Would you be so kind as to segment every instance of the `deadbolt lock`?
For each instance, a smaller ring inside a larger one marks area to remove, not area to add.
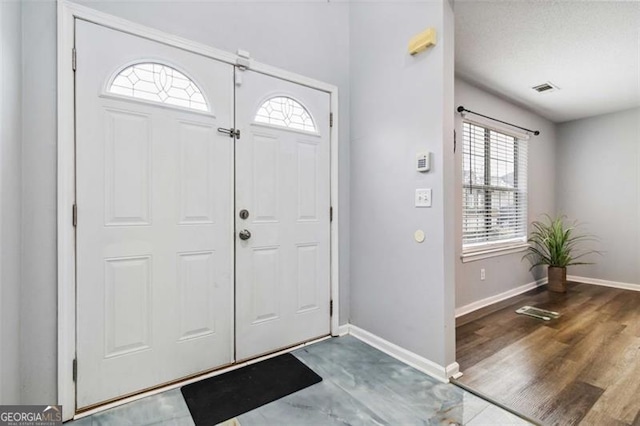
[[[249,217],[249,213],[248,210],[244,209],[242,209],[239,213],[239,217],[242,219],[247,219]]]

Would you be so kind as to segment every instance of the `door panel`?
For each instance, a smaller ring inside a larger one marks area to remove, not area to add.
[[[78,367],[77,399],[79,409],[233,362],[233,160],[233,140],[216,130],[233,124],[233,66],[83,21],[76,21],[77,56],[76,87],[77,135],[76,148],[78,224],[77,229],[77,345]],[[111,77],[119,71],[139,62],[167,64],[180,72],[161,66],[143,65],[136,72],[122,71],[117,94],[109,93]]]
[[[244,71],[241,86],[236,88],[236,121],[242,136],[236,143],[236,231],[247,230],[252,234],[248,240],[236,239],[236,357],[240,360],[256,356],[329,334],[330,321],[329,238],[330,180],[329,95],[323,92],[250,71]],[[249,210],[249,217],[243,220],[238,215],[241,209]]]

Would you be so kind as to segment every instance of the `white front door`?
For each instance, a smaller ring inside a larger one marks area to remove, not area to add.
[[[76,174],[77,196],[77,406],[81,408],[123,396],[233,362],[233,139],[216,130],[233,126],[233,66],[181,50],[80,20],[76,22],[77,69],[76,74]]]
[[[76,73],[77,329],[77,407],[84,408],[330,334],[330,142],[328,93],[250,71],[243,71],[234,88],[233,66],[163,44],[79,20],[76,24],[77,69]],[[241,135],[237,140],[217,130],[233,128],[234,119]]]
[[[241,76],[236,92],[236,124],[242,135],[236,142],[236,354],[238,360],[246,359],[329,334],[330,328],[330,261],[330,133],[329,122],[330,98],[328,93],[250,71],[237,71]],[[249,216],[241,216],[243,209]]]

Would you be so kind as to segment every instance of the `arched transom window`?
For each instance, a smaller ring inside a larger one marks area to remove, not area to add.
[[[288,97],[281,96],[268,99],[259,108],[255,116],[255,122],[262,123],[294,129],[315,132],[317,131],[315,124],[308,111],[297,101]]]
[[[110,93],[166,104],[203,111],[210,111],[201,91],[193,81],[182,73],[175,69],[159,63],[138,63],[125,68],[115,77],[109,89]]]

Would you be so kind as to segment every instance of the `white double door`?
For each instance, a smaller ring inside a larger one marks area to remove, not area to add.
[[[76,192],[77,214],[76,243],[77,288],[77,407],[88,407],[329,334],[329,94],[250,71],[235,71],[232,65],[80,20],[76,21]],[[239,129],[240,137],[231,137],[218,129]],[[145,85],[138,80],[154,80]]]

